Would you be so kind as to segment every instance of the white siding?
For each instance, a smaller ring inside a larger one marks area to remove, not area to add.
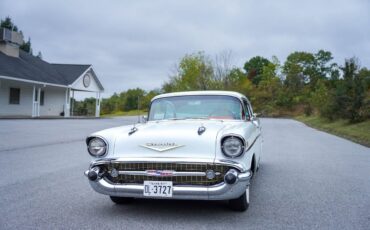
[[[64,105],[65,101],[65,94],[66,90],[65,88],[51,87],[46,86],[46,87],[42,89],[44,92],[44,105],[40,107],[40,116],[59,116],[61,112],[63,112]]]
[[[33,86],[30,84],[23,83],[15,81],[1,80],[0,78],[0,115],[5,116],[12,115],[31,116],[32,114],[32,104]],[[9,104],[10,87],[11,88],[20,88],[20,103],[18,104]]]
[[[60,116],[60,114],[63,110],[65,101],[65,95],[66,89],[58,87],[50,86],[45,86],[34,84],[8,80],[0,79],[0,116],[32,116],[33,90],[34,85],[38,88],[41,87],[42,91],[44,91],[44,105],[40,107],[40,116]],[[10,88],[20,88],[20,104],[9,104],[9,94]]]

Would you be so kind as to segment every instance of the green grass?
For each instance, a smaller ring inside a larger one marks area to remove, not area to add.
[[[102,117],[108,117],[125,116],[132,116],[143,115],[147,115],[147,111],[141,110],[137,111],[139,110],[133,110],[129,111],[119,111],[109,114],[103,114]]]
[[[359,143],[368,147],[370,147],[370,120],[358,123],[353,123],[355,124],[350,123],[346,120],[338,120],[332,121],[316,116],[297,116],[296,119],[314,128],[328,132],[333,134],[339,136],[349,139],[355,142]]]

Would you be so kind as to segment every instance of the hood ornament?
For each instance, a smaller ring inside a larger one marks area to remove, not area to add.
[[[185,145],[178,145],[174,143],[170,142],[166,143],[147,143],[143,145],[139,145],[142,147],[146,148],[160,152],[162,152],[170,150],[184,146]]]
[[[198,135],[202,135],[206,130],[206,129],[203,125],[203,123],[198,129]]]
[[[129,135],[131,135],[137,131],[138,130],[134,125],[133,129],[132,127],[128,134]]]

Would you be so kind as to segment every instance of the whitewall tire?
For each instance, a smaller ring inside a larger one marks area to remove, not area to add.
[[[249,206],[250,200],[250,186],[247,186],[246,191],[238,198],[230,200],[229,201],[230,208],[236,211],[238,211],[242,212],[247,210]]]

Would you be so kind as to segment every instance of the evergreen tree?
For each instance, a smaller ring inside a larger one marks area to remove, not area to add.
[[[18,30],[17,26],[15,25],[14,24],[11,20],[12,19],[8,16],[3,20],[1,20],[0,24],[0,28],[6,28],[13,31],[17,32]]]
[[[28,41],[23,43],[20,47],[20,49],[30,54],[32,54],[31,41],[30,37],[29,39],[28,37]]]
[[[37,57],[42,60],[43,58],[42,59],[42,55],[41,51],[39,51],[36,57]]]

